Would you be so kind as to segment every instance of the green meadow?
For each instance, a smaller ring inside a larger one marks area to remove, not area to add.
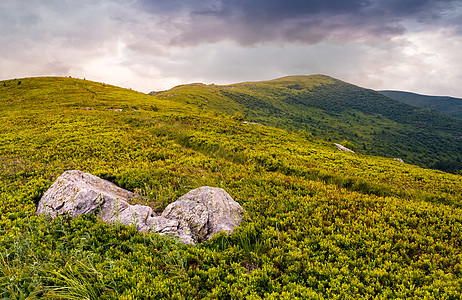
[[[260,102],[256,95],[281,93],[284,88],[300,94],[301,89],[321,88],[334,79],[318,78],[318,82],[287,88],[292,82],[276,81],[277,85],[195,86],[183,86],[164,92],[148,95],[102,83],[70,78],[42,77],[0,81],[0,299],[11,299],[370,299],[460,299],[462,293],[462,176],[399,162],[389,158],[370,155],[373,144],[364,139],[365,151],[360,136],[379,138],[385,128],[412,129],[413,121],[369,114],[359,110],[326,113],[328,108],[318,103],[311,113],[315,126],[291,125],[277,116],[289,113],[281,103]],[[35,215],[38,200],[59,175],[68,169],[78,169],[104,178],[139,195],[136,201],[160,211],[189,190],[205,185],[223,188],[246,209],[246,216],[241,226],[232,235],[220,234],[198,246],[184,245],[173,237],[137,232],[135,226],[109,225],[92,216],[83,216],[73,219],[63,216],[53,220]],[[424,135],[442,139],[457,124],[443,118],[435,133],[415,129]],[[336,113],[367,122],[350,122],[352,126],[335,132]],[[356,154],[337,151],[333,143],[346,139],[360,149]],[[425,151],[419,164],[437,161]],[[451,149],[454,139],[442,145]],[[454,159],[458,157],[450,153],[445,159]],[[408,157],[420,157],[409,150]],[[293,101],[301,100],[291,94]]]

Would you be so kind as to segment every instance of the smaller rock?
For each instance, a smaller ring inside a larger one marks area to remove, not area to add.
[[[233,200],[224,189],[205,186],[193,190],[184,195],[174,202],[167,206],[161,216],[171,220],[177,220],[179,223],[179,231],[183,231],[185,236],[190,236],[194,242],[200,242],[204,240],[209,239],[215,234],[225,230],[228,234],[234,231],[235,227],[239,226],[242,220],[244,210],[240,204]]]
[[[334,145],[336,145],[338,149],[338,150],[343,151],[354,153],[355,153],[354,151],[340,144],[334,143]]]
[[[178,226],[179,226],[179,222],[175,220],[170,220],[165,218],[161,216],[156,216],[151,218],[147,218],[147,219],[146,223],[149,229],[157,233],[162,234],[177,234]]]
[[[403,159],[399,158],[392,158],[395,160],[399,162],[404,163]]]
[[[136,225],[138,231],[146,232],[151,230],[150,226],[152,218],[157,217],[153,211],[150,207],[142,205],[130,205],[127,201],[117,200],[115,201],[105,203],[102,208],[99,215],[102,220],[108,223],[120,223],[126,225]]]

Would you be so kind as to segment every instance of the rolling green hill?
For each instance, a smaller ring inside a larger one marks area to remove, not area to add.
[[[332,143],[319,140],[303,131],[299,133],[257,124],[244,124],[240,118],[198,106],[214,105],[219,98],[244,111],[244,106],[222,94],[247,90],[250,86],[240,85],[218,92],[221,87],[205,86],[200,93],[183,95],[190,103],[179,101],[173,91],[155,97],[105,84],[70,78],[48,78],[9,79],[0,84],[0,298],[5,299],[232,299],[370,299],[374,298],[429,299],[460,299],[462,288],[462,176],[401,163],[392,159],[338,151]],[[138,233],[134,226],[109,225],[92,216],[81,216],[72,220],[65,216],[53,220],[35,215],[37,201],[60,174],[67,169],[78,169],[102,177],[139,194],[138,202],[161,209],[191,189],[206,185],[223,188],[246,209],[247,215],[241,226],[231,235],[222,234],[198,246],[184,245],[173,238],[149,233]],[[284,79],[267,84],[276,91],[289,83]],[[300,88],[312,88],[333,79],[317,77],[320,81]],[[255,86],[255,93],[262,93],[264,86]],[[262,112],[271,109],[262,104]],[[392,122],[383,118],[375,122]]]
[[[269,81],[241,83],[224,86],[196,84],[178,86],[170,90],[153,94],[158,98],[171,100],[197,107],[222,112],[230,115],[241,114],[245,120],[295,131],[303,130],[321,139],[341,143],[345,140],[355,145],[359,153],[401,158],[412,164],[454,172],[462,170],[462,120],[457,120],[440,113],[412,106],[393,100],[374,91],[358,87],[327,76],[316,75],[312,76],[292,76]]]
[[[447,115],[451,116],[455,118],[462,119],[462,99],[458,98],[443,96],[430,96],[407,92],[397,91],[379,91],[379,93],[398,101],[408,104],[435,110],[439,111]]]

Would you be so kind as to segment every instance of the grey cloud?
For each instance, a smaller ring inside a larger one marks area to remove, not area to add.
[[[117,42],[117,22],[106,13],[111,7],[112,3],[107,4],[101,1],[83,1],[75,2],[57,0],[31,1],[27,4],[20,1],[0,1],[0,27],[2,31],[0,38],[0,77],[7,78],[25,76],[57,75],[64,76],[81,69],[82,65],[107,53],[109,47]],[[117,6],[116,11],[121,11]]]
[[[215,11],[222,7],[222,0],[140,0],[136,3],[141,9],[157,14],[159,13],[176,14],[206,11]]]
[[[322,1],[292,0],[98,0],[67,1],[55,0],[22,2],[14,0],[0,1],[0,78],[43,75],[74,75],[148,91],[186,82],[203,80],[216,83],[269,79],[291,74],[323,73],[372,88],[398,88],[392,84],[413,80],[407,87],[416,87],[413,82],[421,82],[426,85],[438,86],[460,97],[460,46],[462,42],[462,2],[447,0],[326,0]],[[410,33],[441,33],[440,28],[448,29],[437,39],[429,38],[414,47],[405,44]],[[412,51],[431,44],[442,46],[416,54]],[[440,55],[438,59],[426,61],[425,53]],[[448,82],[455,82],[453,87],[432,77],[444,78]],[[412,50],[404,56],[403,50]],[[456,79],[447,79],[450,74]]]
[[[9,45],[1,44],[0,48],[8,48],[3,51],[16,51],[15,46],[21,45],[28,46],[28,51],[39,48],[45,44],[61,43],[70,46],[82,47],[84,45],[92,46],[98,43],[110,34],[110,30],[107,30],[107,20],[105,14],[99,14],[104,8],[98,5],[90,6],[82,4],[77,7],[71,7],[63,1],[49,1],[47,6],[39,3],[27,5],[21,5],[17,2],[13,5],[3,6],[6,4],[0,4],[2,35],[0,38],[2,41],[8,39],[15,42]]]
[[[7,1],[0,4],[0,24],[4,32],[1,38],[0,52],[13,53],[17,50],[7,45],[8,39],[15,40],[15,44],[30,49],[31,44],[58,43],[88,51],[99,47],[108,41],[122,40],[134,52],[165,55],[166,47],[172,46],[196,46],[203,43],[212,43],[229,40],[248,46],[263,43],[274,43],[315,44],[326,40],[347,41],[359,41],[369,38],[387,38],[402,34],[405,30],[404,22],[409,20],[426,23],[439,21],[444,13],[461,1],[449,0],[320,0],[316,1],[296,0],[139,0],[86,1],[72,2],[57,0],[50,0],[46,2],[35,2],[27,6],[15,1]],[[460,14],[451,18],[452,22],[461,22]]]
[[[151,1],[146,0],[142,1],[143,7],[152,13],[167,12],[181,17],[182,21],[172,34],[171,43],[182,46],[216,42],[224,40],[232,40],[243,45],[250,45],[268,42],[285,42],[307,44],[312,44],[332,38],[339,38],[349,40],[359,40],[367,37],[386,38],[402,34],[405,30],[403,23],[411,21],[426,24],[430,24],[441,21],[446,13],[460,6],[460,1],[456,0],[336,0],[321,0],[317,1],[295,0],[248,0],[184,1],[176,0]]]
[[[369,18],[373,17],[397,19],[402,18],[410,18],[423,21],[428,19],[437,18],[446,10],[451,9],[461,2],[457,0],[351,0],[347,1],[343,0],[267,0],[221,0],[221,4],[214,6],[219,8],[215,10],[192,10],[193,13],[202,14],[212,14],[223,17],[231,15],[239,15],[244,20],[253,20],[257,19],[270,21],[275,20],[301,18],[320,15],[326,17],[333,16],[331,17],[346,15],[353,17],[365,17]]]

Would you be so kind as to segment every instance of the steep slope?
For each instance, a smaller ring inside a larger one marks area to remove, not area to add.
[[[457,118],[462,119],[462,99],[458,98],[443,96],[430,96],[407,92],[397,91],[379,91],[379,93],[398,101],[408,104],[416,106],[423,107],[439,111],[447,115]]]
[[[196,84],[179,86],[164,92],[156,93],[155,97],[172,100],[233,115],[237,113],[242,114],[245,120],[292,130],[304,130],[320,138],[330,141],[340,142],[347,140],[355,145],[360,153],[402,158],[407,162],[423,166],[454,172],[462,169],[462,121],[454,119],[440,113],[408,105],[391,99],[372,90],[364,89],[321,74],[312,76],[291,76],[269,81],[243,83],[224,86]]]
[[[340,152],[332,145],[307,135],[254,124],[244,124],[241,120],[178,101],[154,97],[104,84],[69,78],[30,78],[0,82],[0,229],[0,298],[10,299],[45,298],[71,299],[248,298],[258,299],[417,298],[458,299],[462,290],[462,177],[398,162],[391,159]],[[105,178],[140,195],[139,202],[161,209],[191,189],[204,185],[222,187],[247,210],[247,216],[241,227],[230,236],[221,235],[197,247],[184,245],[169,237],[138,233],[134,227],[108,225],[89,215],[71,220],[65,216],[52,220],[35,216],[36,202],[57,176],[67,169],[79,169]]]

